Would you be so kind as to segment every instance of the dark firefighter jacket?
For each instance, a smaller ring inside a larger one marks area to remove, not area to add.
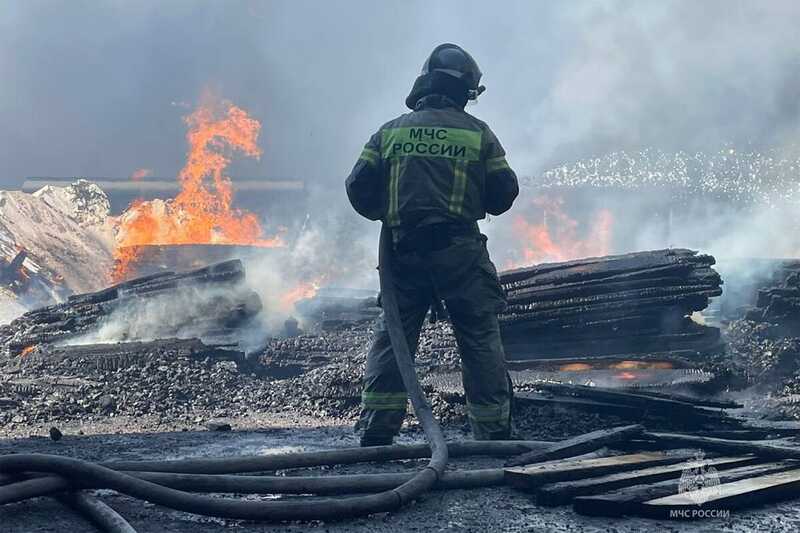
[[[436,222],[470,223],[485,218],[486,214],[498,215],[508,210],[519,192],[517,178],[506,162],[504,150],[491,130],[485,123],[470,115],[445,96],[429,95],[419,100],[415,110],[386,123],[367,143],[346,183],[347,194],[355,210],[368,219],[381,220],[390,227],[409,227]]]

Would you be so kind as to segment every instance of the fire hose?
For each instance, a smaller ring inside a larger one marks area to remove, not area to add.
[[[104,488],[184,512],[225,518],[270,521],[334,520],[396,510],[432,488],[460,488],[494,485],[502,482],[502,470],[493,469],[444,473],[448,458],[448,445],[418,382],[395,296],[391,259],[393,251],[389,231],[385,226],[380,233],[379,264],[382,299],[386,325],[402,378],[414,410],[429,443],[430,461],[424,469],[412,474],[381,474],[328,477],[232,476],[220,474],[266,471],[284,468],[340,464],[427,456],[427,446],[386,446],[231,459],[194,459],[174,461],[121,461],[98,464],[61,456],[37,454],[11,454],[0,457],[0,474],[28,476],[32,473],[47,474],[0,486],[0,504],[79,488]],[[311,505],[307,499],[266,502],[204,496],[188,492],[240,492],[302,494],[338,494],[379,491],[373,494],[342,498],[314,499]],[[450,443],[455,455],[485,454],[514,455],[546,444],[539,442],[501,442]],[[127,523],[116,520],[101,521],[106,531],[132,531]],[[83,499],[83,505],[102,515],[102,509]]]

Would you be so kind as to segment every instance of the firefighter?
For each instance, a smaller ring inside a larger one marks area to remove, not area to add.
[[[405,103],[412,111],[385,124],[369,139],[345,184],[348,197],[356,212],[371,220],[381,220],[391,231],[393,246],[392,271],[396,280],[394,289],[410,349],[416,352],[420,331],[428,311],[441,312],[441,300],[445,302],[461,355],[468,414],[475,439],[509,439],[511,431],[511,385],[506,368],[497,315],[506,305],[505,295],[486,247],[486,236],[481,234],[476,221],[508,211],[518,194],[518,180],[506,161],[503,147],[487,125],[463,110],[469,100],[474,100],[486,89],[479,84],[482,74],[472,56],[455,44],[441,44],[430,54]],[[389,445],[399,431],[406,413],[407,397],[382,316],[375,326],[373,343],[367,358],[360,419],[356,427],[362,429],[361,446]]]

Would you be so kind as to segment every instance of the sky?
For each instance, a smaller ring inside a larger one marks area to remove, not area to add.
[[[799,1],[692,0],[636,1],[606,0],[481,2],[470,0],[382,2],[354,0],[331,2],[300,0],[246,1],[73,1],[7,0],[0,10],[0,188],[17,188],[25,176],[126,176],[144,167],[159,176],[175,176],[183,164],[186,149],[182,119],[208,90],[242,107],[263,123],[261,160],[234,162],[231,175],[280,179],[304,179],[314,188],[339,191],[364,142],[382,123],[405,111],[403,102],[428,53],[442,41],[463,45],[481,65],[487,90],[469,111],[489,123],[505,146],[510,164],[523,176],[534,176],[554,166],[615,151],[653,147],[665,150],[716,150],[725,145],[779,147],[793,143],[798,135],[800,71]]]

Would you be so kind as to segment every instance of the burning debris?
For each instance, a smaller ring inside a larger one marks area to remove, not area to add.
[[[135,202],[119,219],[116,238],[114,279],[121,280],[130,276],[130,264],[135,261],[144,247],[155,245],[217,244],[271,247],[284,245],[279,236],[266,237],[256,214],[232,207],[233,193],[231,181],[224,173],[230,161],[228,152],[238,151],[249,157],[259,158],[262,152],[257,143],[261,125],[243,110],[227,102],[217,105],[203,105],[184,119],[188,127],[187,138],[189,146],[186,163],[178,177],[181,187],[179,194],[169,201],[157,200]]]
[[[31,346],[77,344],[103,340],[110,341],[141,340],[191,335],[196,337],[214,339],[235,337],[237,328],[247,324],[261,309],[261,302],[258,296],[240,285],[245,276],[243,264],[238,259],[180,274],[165,272],[117,284],[101,291],[71,296],[67,302],[31,311],[0,328],[0,344],[7,355],[18,356]]]
[[[694,313],[705,309],[710,298],[722,294],[720,277],[711,267],[714,263],[713,257],[682,249],[670,249],[541,265],[502,272],[500,278],[508,293],[509,306],[500,318],[507,358],[514,361],[558,357],[626,356],[630,359],[649,354],[660,354],[672,357],[690,358],[719,348],[719,329],[696,324],[690,317]]]
[[[594,213],[585,236],[579,236],[579,223],[568,215],[564,210],[564,199],[560,196],[549,194],[541,194],[534,197],[530,203],[537,215],[541,217],[541,222],[531,222],[532,216],[514,215],[512,229],[515,240],[524,246],[518,259],[509,263],[509,268],[542,263],[567,261],[575,258],[604,256],[610,254],[613,222],[613,214],[607,209],[601,209]]]

